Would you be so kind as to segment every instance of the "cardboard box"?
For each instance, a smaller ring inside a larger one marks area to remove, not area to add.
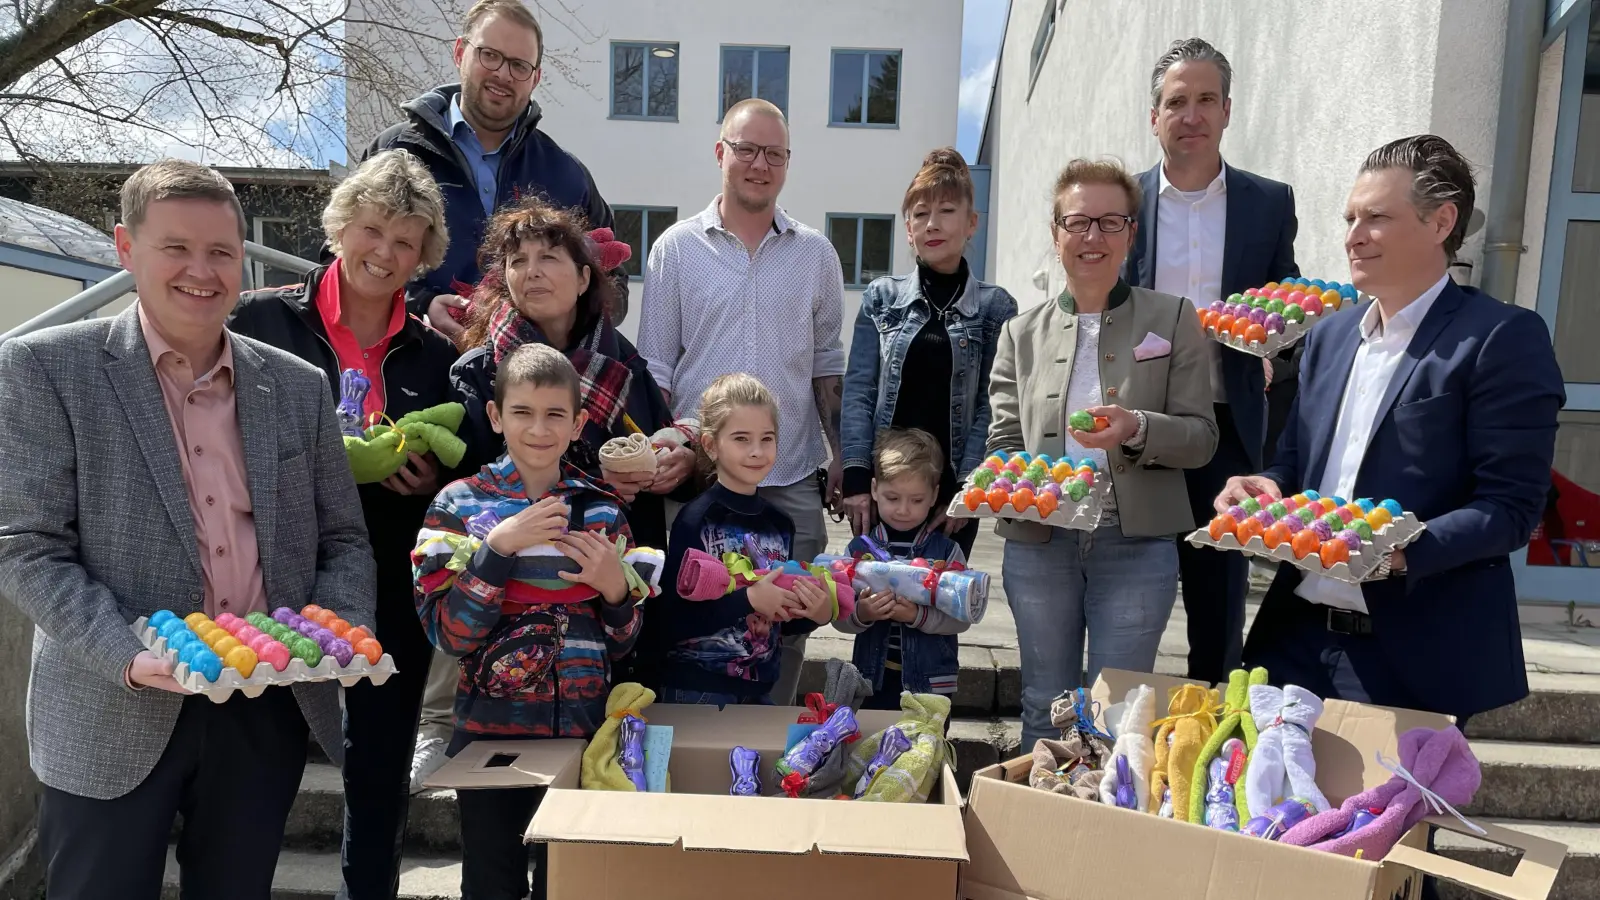
[[[1501,875],[1426,852],[1426,828],[1419,825],[1382,862],[1362,861],[1053,794],[1025,785],[1031,761],[1026,756],[981,770],[972,776],[966,818],[970,864],[963,868],[960,896],[964,900],[1084,900],[1112,897],[1130,900],[1284,900],[1416,900],[1423,872],[1508,900],[1545,900],[1566,853],[1565,846],[1479,821],[1489,835],[1478,839],[1523,851],[1514,874]],[[1332,804],[1388,780],[1392,774],[1377,763],[1375,752],[1397,760],[1397,736],[1412,727],[1444,727],[1448,717],[1329,700],[1313,735],[1319,786]],[[1175,678],[1106,670],[1092,692],[1103,707],[1122,700],[1129,688],[1148,683],[1157,691],[1157,718],[1164,716],[1168,688],[1185,683]],[[1424,821],[1449,830],[1468,833],[1458,820],[1445,815]]]
[[[927,805],[730,796],[729,750],[738,745],[761,751],[763,791],[778,791],[772,765],[781,757],[788,728],[804,710],[792,707],[731,706],[727,708],[655,704],[643,711],[650,724],[673,726],[674,738],[669,770],[671,793],[649,794],[576,790],[552,783],[527,832],[527,840],[548,843],[550,898],[684,900],[721,897],[816,898],[954,897],[960,863],[967,859],[960,794],[948,765]],[[898,721],[899,713],[862,711],[857,716],[864,738]]]
[[[518,787],[553,787],[574,789],[578,788],[582,754],[588,743],[577,739],[476,741],[468,745],[424,781],[425,788],[462,790]]]

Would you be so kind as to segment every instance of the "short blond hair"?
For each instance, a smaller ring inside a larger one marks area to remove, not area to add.
[[[152,204],[166,200],[205,200],[230,205],[239,220],[239,236],[242,241],[246,239],[246,218],[234,189],[230,182],[214,169],[192,161],[165,158],[138,169],[124,181],[120,192],[121,222],[130,232],[137,231],[144,221]]]
[[[1127,215],[1138,218],[1142,201],[1142,191],[1136,179],[1115,159],[1090,160],[1082,158],[1077,158],[1070,161],[1061,171],[1056,179],[1052,199],[1051,229],[1053,234],[1058,225],[1060,200],[1063,193],[1075,186],[1085,184],[1102,184],[1121,188],[1126,194],[1128,201]]]
[[[334,188],[322,216],[323,228],[331,249],[336,254],[342,253],[341,235],[363,208],[374,208],[387,218],[420,217],[428,223],[428,229],[423,239],[416,276],[424,275],[442,264],[449,241],[442,193],[429,171],[415,156],[404,150],[387,150],[374,155],[361,164]]]
[[[874,476],[879,482],[892,481],[907,475],[922,476],[936,491],[941,483],[944,463],[942,451],[936,439],[926,431],[914,428],[890,428],[880,432],[875,439],[874,462]]]
[[[535,70],[541,66],[544,47],[544,41],[542,28],[533,13],[522,0],[477,0],[466,14],[460,37],[472,37],[476,29],[484,22],[497,15],[503,16],[515,23],[533,31],[538,45],[538,53],[534,63]]]
[[[721,130],[721,138],[728,139],[734,126],[745,116],[758,115],[765,115],[775,119],[783,126],[786,136],[789,132],[787,117],[779,107],[769,101],[759,98],[748,98],[732,105],[724,114]]]

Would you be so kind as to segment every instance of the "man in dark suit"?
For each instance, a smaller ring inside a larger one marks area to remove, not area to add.
[[[1217,299],[1300,273],[1293,257],[1297,223],[1291,187],[1224,164],[1218,148],[1230,118],[1232,69],[1226,57],[1204,40],[1192,38],[1174,42],[1152,73],[1151,127],[1163,150],[1162,162],[1139,176],[1144,198],[1139,218],[1139,236],[1127,259],[1124,277],[1129,283],[1184,297],[1203,309]],[[1267,422],[1266,386],[1273,363],[1212,343],[1212,391],[1219,434],[1218,448],[1209,465],[1185,471],[1189,500],[1198,525],[1210,519],[1212,501],[1230,477],[1261,470]],[[1249,570],[1246,558],[1193,547],[1178,537],[1182,596],[1188,623],[1188,677],[1212,683],[1224,681],[1241,660]]]
[[[1245,655],[1252,665],[1266,666],[1275,683],[1297,683],[1322,696],[1451,714],[1461,719],[1523,698],[1527,688],[1510,554],[1528,542],[1546,501],[1564,385],[1546,324],[1537,314],[1456,285],[1447,274],[1474,203],[1471,166],[1441,137],[1423,135],[1398,140],[1373,152],[1364,162],[1348,201],[1346,247],[1355,286],[1377,300],[1335,313],[1308,334],[1301,372],[1301,391],[1276,461],[1264,474],[1231,479],[1215,503],[1219,510],[1246,496],[1291,494],[1310,487],[1330,497],[1393,499],[1427,526],[1420,536],[1380,565],[1380,579],[1354,586],[1282,564],[1252,628]]]
[[[175,679],[172,663],[146,650],[128,624],[159,609],[221,616],[316,603],[369,630],[373,624],[374,564],[326,378],[309,363],[224,329],[243,277],[244,217],[230,184],[214,171],[189,161],[165,160],[140,169],[124,184],[116,244],[121,263],[133,274],[139,301],[126,312],[11,339],[0,347],[0,404],[12,421],[0,434],[0,467],[9,481],[0,495],[0,592],[36,624],[27,702],[30,763],[44,787],[38,823],[49,900],[155,899],[161,895],[169,836],[180,814],[184,823],[176,847],[183,896],[266,899],[307,754],[308,728],[335,761],[343,758],[339,685],[332,681],[271,688],[255,699],[236,693],[222,703],[189,692]]]

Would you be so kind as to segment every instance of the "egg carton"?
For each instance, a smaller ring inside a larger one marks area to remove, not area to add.
[[[1104,483],[1098,480],[1082,501],[1072,502],[1064,493],[1060,506],[1048,517],[1042,517],[1034,505],[1019,514],[1009,503],[996,513],[987,503],[980,505],[977,511],[969,510],[964,501],[965,490],[977,486],[969,480],[947,508],[946,515],[951,518],[992,518],[1020,520],[1076,530],[1092,531],[1099,525],[1106,500],[1106,488]]]
[[[134,632],[150,651],[175,664],[174,678],[190,692],[203,695],[215,703],[225,703],[236,690],[251,698],[259,697],[267,688],[298,683],[311,683],[337,679],[344,687],[351,687],[364,678],[376,685],[383,685],[397,670],[391,655],[385,652],[376,664],[371,663],[358,653],[349,665],[341,667],[333,657],[325,654],[317,666],[309,666],[301,658],[292,658],[285,670],[279,672],[267,663],[259,663],[250,678],[244,678],[238,670],[226,666],[216,681],[209,681],[179,662],[175,651],[169,652],[166,641],[155,629],[149,626],[147,617],[141,616],[132,625]]]
[[[1299,341],[1310,328],[1328,316],[1326,312],[1300,323],[1286,322],[1284,332],[1269,334],[1265,341],[1247,343],[1243,337],[1223,336],[1214,328],[1206,329],[1208,337],[1234,350],[1258,357],[1270,357]]]
[[[1200,528],[1188,536],[1187,541],[1195,546],[1242,552],[1248,556],[1260,557],[1286,562],[1307,572],[1327,576],[1346,583],[1357,584],[1378,579],[1372,576],[1392,550],[1405,548],[1426,530],[1425,522],[1410,514],[1387,524],[1374,532],[1373,540],[1364,544],[1360,551],[1351,554],[1349,562],[1340,562],[1329,568],[1323,568],[1318,554],[1309,554],[1302,559],[1296,558],[1288,541],[1269,550],[1259,534],[1242,545],[1235,534],[1224,534],[1220,541],[1212,538],[1207,528]]]

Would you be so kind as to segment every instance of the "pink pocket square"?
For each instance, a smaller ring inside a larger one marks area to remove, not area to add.
[[[1150,331],[1145,337],[1133,350],[1135,361],[1145,361],[1170,355],[1172,348],[1171,342]]]

